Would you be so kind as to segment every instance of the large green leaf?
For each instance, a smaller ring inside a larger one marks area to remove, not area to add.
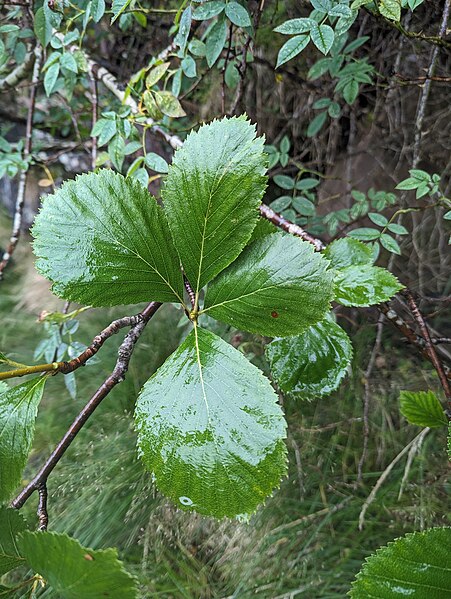
[[[442,599],[451,598],[451,572],[449,554],[449,549],[451,545],[451,527],[433,528],[423,532],[409,533],[381,548],[368,558],[353,584],[349,595],[354,599],[378,598],[383,599],[398,599],[402,597],[412,597],[416,599]]]
[[[16,539],[18,533],[25,531],[27,527],[25,521],[21,515],[17,510],[0,506],[0,578],[6,573],[23,564],[24,560],[18,550]]]
[[[36,265],[39,271],[53,282],[53,291],[58,295],[67,299],[95,306],[108,306],[154,300],[164,302],[183,301],[183,281],[177,254],[173,245],[164,213],[147,190],[136,182],[106,169],[100,172],[79,176],[73,181],[66,182],[54,195],[47,197],[33,227],[34,251],[38,258]]]
[[[445,426],[449,423],[445,414],[442,406],[436,395],[432,391],[422,392],[424,391],[417,392],[401,391],[400,396],[400,410],[402,414],[407,420],[411,424],[432,428]]]
[[[346,332],[329,318],[312,326],[299,336],[276,339],[266,347],[266,352],[274,378],[282,391],[296,398],[303,399],[308,399],[329,394],[337,388],[345,375],[352,357],[352,344]]]
[[[258,240],[245,249],[238,259],[217,277],[208,287],[205,302],[205,311],[211,316],[228,323],[238,328],[269,336],[291,336],[302,332],[325,316],[330,307],[329,302],[332,298],[332,285],[333,271],[327,270],[329,263],[321,254],[315,253],[313,246],[301,239],[280,233],[274,233]]]
[[[136,421],[139,448],[145,465],[155,475],[157,486],[181,508],[195,510],[204,515],[221,517],[253,512],[278,484],[286,469],[286,450],[284,442],[286,424],[275,393],[267,378],[238,351],[211,332],[196,328],[176,351],[144,386],[137,400]]]
[[[368,265],[358,265],[344,268],[335,271],[336,274],[334,282],[335,294],[335,300],[339,303],[346,306],[356,306],[363,307],[385,302],[403,288],[395,276],[385,269]]]
[[[201,288],[237,257],[249,239],[259,216],[258,208],[266,186],[265,167],[267,158],[263,151],[264,138],[255,138],[255,128],[243,117],[214,121],[190,134],[183,147],[176,152],[162,193],[171,231],[187,277],[196,291]]]
[[[324,251],[324,255],[330,260],[330,267],[336,269],[341,269],[352,266],[361,265],[371,265],[373,262],[373,252],[371,247],[357,240],[348,237],[339,239],[328,245]]]
[[[35,572],[39,573],[58,594],[63,599],[99,599],[104,597],[110,599],[136,599],[136,580],[125,571],[121,563],[117,558],[117,551],[111,548],[104,550],[93,550],[84,547],[76,540],[66,535],[53,532],[27,532],[20,535],[18,539],[19,549],[29,565]]]
[[[2,386],[0,390],[0,502],[9,499],[11,494],[21,481],[21,476],[27,460],[34,434],[34,426],[39,404],[41,400],[46,379],[42,377],[38,377],[15,387],[6,389]]]

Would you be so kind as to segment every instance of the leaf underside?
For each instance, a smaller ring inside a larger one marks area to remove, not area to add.
[[[329,263],[321,254],[315,253],[310,243],[279,232],[259,239],[245,249],[238,259],[218,276],[209,286],[207,290],[204,309],[210,316],[244,330],[270,336],[291,336],[300,333],[316,322],[322,319],[329,310],[332,297],[332,271],[327,270]]]
[[[357,266],[350,266],[336,271],[334,283],[335,291],[335,300],[342,305],[349,306],[365,307],[387,301],[403,287],[394,275],[393,275],[386,269],[369,265],[359,265]]]
[[[26,523],[22,516],[17,510],[0,506],[0,577],[19,566],[25,563],[19,552],[15,541],[17,534],[26,530]]]
[[[400,396],[400,411],[410,424],[433,428],[438,427],[447,426],[448,420],[436,395],[431,391],[424,392],[422,391],[417,392],[401,391]]]
[[[266,347],[266,352],[272,373],[280,389],[284,392],[297,399],[310,399],[329,394],[337,388],[347,372],[352,356],[352,344],[346,332],[329,318],[312,326],[299,336],[276,339]]]
[[[384,599],[398,599],[402,597],[413,597],[417,599],[446,599],[451,597],[451,571],[449,557],[449,548],[451,544],[451,527],[434,528],[421,532],[410,533],[398,539],[379,549],[368,558],[353,584],[349,594],[352,599],[367,599],[373,597]]]
[[[258,208],[266,187],[266,155],[263,151],[264,138],[256,138],[255,128],[243,117],[214,121],[188,136],[182,148],[176,151],[162,193],[172,235],[187,277],[196,292],[200,289],[237,257],[249,239],[259,217]]]
[[[141,184],[104,168],[101,172],[78,176],[74,181],[66,182],[55,194],[47,197],[33,227],[34,251],[38,259],[36,265],[39,271],[53,282],[53,291],[61,297],[88,305],[107,306],[148,301],[181,302],[183,297],[183,280],[178,257],[173,245],[164,213],[155,200]]]
[[[231,517],[252,512],[278,485],[286,469],[286,450],[284,442],[286,424],[275,393],[266,377],[239,352],[216,335],[203,329],[196,329],[143,387],[137,401],[135,418],[140,452],[146,467],[154,474],[158,488],[182,509],[194,510],[204,515],[218,517]]]

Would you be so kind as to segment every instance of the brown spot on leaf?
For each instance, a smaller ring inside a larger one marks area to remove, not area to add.
[[[271,312],[271,316],[274,318],[278,318],[279,315],[277,311],[276,312],[275,310]]]
[[[92,557],[90,554],[86,554],[83,556],[85,560],[90,561],[94,561],[93,555]]]

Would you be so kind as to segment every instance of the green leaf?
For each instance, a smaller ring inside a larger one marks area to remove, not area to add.
[[[244,250],[237,260],[218,276],[208,287],[205,299],[205,311],[211,316],[241,329],[269,336],[286,336],[299,334],[324,317],[329,308],[332,292],[332,271],[327,271],[328,263],[321,254],[315,253],[312,245],[298,238],[279,233],[258,240]]]
[[[349,594],[352,599],[367,599],[371,597],[376,597],[382,599],[398,599],[402,597],[413,597],[417,599],[443,599],[451,597],[451,570],[449,566],[449,548],[451,544],[451,527],[434,528],[421,532],[410,533],[377,550],[374,554],[367,558],[361,570],[353,583]]]
[[[358,240],[367,241],[371,241],[380,238],[380,231],[376,229],[367,227],[363,227],[361,228],[355,229],[349,232],[348,236]]]
[[[287,62],[299,54],[308,44],[310,40],[310,35],[298,35],[289,39],[281,48],[278,55],[276,68]]]
[[[176,118],[185,116],[186,114],[181,105],[179,101],[171,92],[167,91],[159,91],[154,93],[154,98],[157,106],[160,111],[164,114],[170,117]]]
[[[402,415],[406,418],[409,423],[425,427],[429,427],[433,428],[438,427],[447,426],[448,421],[443,409],[436,395],[432,391],[422,392],[415,392],[401,391],[400,396],[400,410]]]
[[[398,184],[395,188],[395,189],[400,190],[408,190],[417,189],[421,183],[422,182],[413,177],[409,177]]]
[[[213,66],[223,50],[225,42],[226,42],[228,29],[222,14],[211,29],[206,40],[206,57],[207,63],[210,68]]]
[[[69,52],[65,52],[62,56],[60,60],[60,64],[61,68],[64,68],[72,72],[77,73],[78,73],[78,66],[76,61],[73,55]]]
[[[170,66],[170,62],[166,62],[156,66],[150,70],[146,78],[146,86],[150,88],[156,84],[165,74]]]
[[[382,246],[390,252],[396,254],[401,255],[401,250],[399,245],[397,241],[391,236],[385,233],[383,233],[380,238],[380,242]]]
[[[282,24],[273,30],[276,32],[288,35],[296,35],[304,33],[309,33],[311,29],[318,25],[314,19],[306,18],[297,18],[286,21]]]
[[[241,76],[239,71],[235,63],[236,62],[228,62],[224,75],[224,79],[226,84],[229,89],[235,89],[239,83]]]
[[[379,226],[384,227],[388,224],[388,220],[384,215],[377,213],[373,213],[369,212],[368,215],[369,219],[374,223]]]
[[[59,75],[60,69],[60,65],[58,61],[49,67],[45,74],[44,79],[44,88],[47,96],[50,96],[55,87]]]
[[[188,136],[182,148],[176,151],[162,193],[172,235],[186,274],[196,292],[227,266],[238,256],[250,237],[258,218],[258,208],[266,186],[265,167],[267,158],[263,150],[264,138],[256,138],[255,127],[243,117],[225,118],[202,127]]]
[[[328,245],[324,251],[324,256],[331,262],[330,267],[334,269],[341,269],[352,266],[363,265],[372,265],[372,251],[370,247],[355,239],[349,238],[343,238],[335,241]]]
[[[169,168],[166,160],[157,154],[152,152],[148,152],[145,157],[145,163],[148,168],[156,172],[163,173],[167,173]]]
[[[315,205],[311,201],[306,198],[302,197],[295,197],[292,202],[293,208],[300,214],[306,216],[312,216],[316,213]]]
[[[20,482],[23,470],[27,461],[34,434],[35,419],[42,396],[46,378],[38,377],[20,385],[10,388],[0,387],[0,502],[7,501]]]
[[[182,60],[181,65],[183,72],[188,78],[192,78],[196,77],[197,71],[196,67],[196,63],[194,59],[190,56],[188,55]]]
[[[343,97],[348,105],[352,105],[356,99],[358,95],[359,91],[359,85],[356,80],[352,79],[345,86],[343,90]]]
[[[309,124],[307,130],[307,137],[314,137],[322,128],[326,121],[327,115],[327,110],[316,115],[313,120]]]
[[[316,24],[311,28],[310,35],[312,40],[315,45],[322,53],[326,55],[329,51],[333,44],[335,36],[332,28],[328,25],[323,24],[321,25]]]
[[[185,51],[191,26],[192,14],[192,9],[190,4],[183,12],[181,16],[179,24],[179,28],[177,34],[174,38],[174,43],[180,47],[180,50],[183,54]]]
[[[295,186],[297,190],[299,190],[304,191],[313,189],[319,185],[320,181],[317,179],[309,177],[305,178],[303,178],[297,181]]]
[[[25,531],[27,527],[24,519],[20,513],[15,509],[3,507],[0,506],[0,578],[5,574],[19,566],[24,564],[24,560],[19,553],[16,542],[16,538],[19,533]]]
[[[245,7],[241,5],[237,2],[232,0],[228,2],[225,9],[225,13],[229,20],[234,24],[239,27],[251,27],[251,22],[249,14]]]
[[[108,306],[148,301],[183,302],[183,280],[176,251],[172,243],[165,215],[152,196],[138,183],[106,169],[99,172],[79,176],[73,181],[68,181],[54,194],[45,198],[42,209],[37,217],[32,231],[35,238],[34,251],[38,259],[36,265],[40,273],[52,281],[54,293],[67,299],[94,306]]]
[[[271,371],[280,389],[284,392],[298,399],[310,399],[329,394],[337,388],[345,375],[352,357],[352,344],[346,332],[329,318],[309,327],[303,334],[293,337],[289,337],[282,339],[276,339],[266,347],[266,354],[270,364]]]
[[[40,7],[36,12],[34,20],[34,31],[37,37],[41,44],[45,48],[48,44],[52,36],[52,28],[50,24],[47,20],[45,14],[44,8]]]
[[[395,223],[390,223],[387,225],[387,229],[391,232],[397,235],[405,235],[409,234],[409,231],[402,225]]]
[[[379,0],[378,5],[379,10],[381,14],[388,19],[393,20],[399,22],[401,17],[401,4],[400,0]]]
[[[273,178],[274,183],[283,189],[287,190],[291,190],[294,189],[295,185],[295,181],[293,178],[286,175],[275,175]]]
[[[113,16],[111,20],[111,23],[113,23],[121,16],[123,12],[127,9],[131,2],[131,0],[113,0],[112,5],[112,10]]]
[[[211,18],[217,15],[223,11],[225,7],[224,2],[220,1],[210,1],[203,4],[195,8],[191,17],[196,20],[206,20]]]
[[[26,531],[19,536],[18,541],[19,549],[29,565],[34,571],[42,575],[55,592],[63,599],[99,599],[104,596],[110,599],[135,599],[137,595],[136,581],[123,567],[122,563],[117,559],[117,551],[113,548],[95,551],[84,547],[76,540],[64,534],[52,532],[32,532]]]
[[[336,271],[335,284],[335,301],[346,306],[352,306],[365,307],[387,301],[401,289],[403,288],[395,276],[385,269],[368,265],[361,265],[357,266],[350,266]]]
[[[284,441],[286,426],[276,395],[269,382],[243,355],[211,332],[196,327],[176,351],[145,384],[137,400],[135,417],[141,456],[148,469],[154,473],[158,488],[180,507],[218,518],[253,512],[278,484],[286,469],[286,450]]]
[[[292,197],[290,196],[282,196],[278,198],[271,202],[270,206],[272,210],[279,213],[286,209],[290,206],[292,201]]]
[[[96,23],[100,21],[105,12],[105,0],[92,0],[92,8],[91,10],[93,19]]]
[[[9,360],[6,355],[2,352],[0,352],[0,362],[9,362]],[[1,391],[1,387],[0,385],[0,389]]]

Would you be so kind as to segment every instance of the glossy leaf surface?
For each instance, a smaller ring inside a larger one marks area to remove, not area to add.
[[[279,233],[275,233],[258,240],[246,248],[236,261],[216,278],[208,287],[205,300],[205,310],[210,316],[228,323],[237,328],[269,336],[285,336],[298,334],[324,317],[329,308],[329,302],[332,298],[332,271],[327,270],[329,263],[321,254],[315,253],[312,245],[298,238]]]
[[[34,426],[39,404],[41,400],[46,379],[38,377],[20,385],[6,388],[2,385],[0,389],[0,502],[8,500],[15,489],[21,481],[21,476],[27,460],[34,434]]]
[[[84,547],[76,540],[66,535],[53,532],[27,532],[19,536],[18,543],[19,549],[30,567],[36,572],[42,575],[47,582],[62,599],[99,599],[105,597],[109,599],[136,599],[136,581],[124,569],[122,564],[117,558],[117,551],[113,549],[99,550],[95,551]]]
[[[17,567],[24,564],[24,560],[19,553],[16,542],[16,538],[17,534],[26,530],[26,523],[22,516],[17,510],[10,508],[0,507],[0,577]]]
[[[172,242],[165,216],[153,197],[138,183],[106,169],[100,172],[79,176],[73,181],[66,182],[55,194],[46,198],[33,228],[34,241],[34,251],[38,259],[36,264],[39,271],[53,282],[53,291],[63,298],[94,306],[107,306],[148,301],[177,302],[183,297],[183,281],[177,254]]]
[[[441,404],[436,395],[432,391],[422,392],[424,391],[417,392],[401,391],[400,396],[400,410],[402,414],[407,420],[411,424],[432,428],[446,426],[448,421]]]
[[[255,138],[255,127],[242,117],[212,122],[189,135],[183,147],[176,152],[162,193],[171,231],[186,274],[196,292],[200,289],[237,257],[250,237],[259,217],[258,208],[266,186],[265,167],[267,157],[263,152],[263,138]]]
[[[138,433],[138,444],[144,463],[155,476],[158,488],[181,508],[194,510],[202,514],[217,517],[229,517],[252,512],[278,485],[286,470],[286,450],[284,442],[286,424],[275,393],[268,379],[237,350],[212,333],[202,329],[196,329],[145,384],[138,398],[136,408],[136,425]]]
[[[324,251],[324,255],[331,262],[330,267],[336,269],[340,269],[352,266],[372,264],[372,249],[367,245],[355,239],[349,238],[341,238],[328,245]]]
[[[388,300],[399,291],[402,287],[397,278],[384,268],[376,267],[368,265],[360,265],[358,266],[350,266],[336,271],[335,282],[335,300],[341,304],[347,306],[357,306],[362,307],[377,304]]]
[[[274,378],[282,391],[298,399],[310,399],[329,394],[337,388],[346,373],[352,357],[352,344],[346,332],[329,318],[312,326],[299,336],[276,339],[266,347],[266,352]]]
[[[398,599],[402,597],[411,597],[415,599],[443,599],[451,597],[451,571],[449,559],[449,548],[451,544],[451,527],[429,529],[423,532],[410,533],[398,539],[379,549],[367,559],[361,571],[357,576],[349,595],[354,599],[367,599],[373,597],[384,599]]]

